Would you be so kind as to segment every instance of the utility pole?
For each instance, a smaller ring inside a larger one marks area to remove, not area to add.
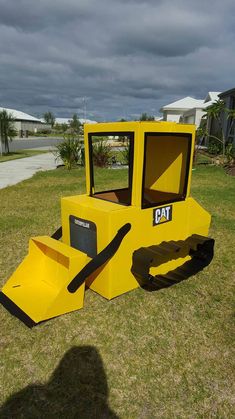
[[[86,101],[86,97],[83,97],[83,104],[84,118],[84,122],[86,123],[87,112]]]

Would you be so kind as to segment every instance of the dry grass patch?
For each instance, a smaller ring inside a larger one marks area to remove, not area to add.
[[[11,152],[7,154],[3,153],[2,157],[1,155],[0,158],[0,163],[3,162],[19,159],[45,153],[49,151],[43,150],[21,150],[23,151],[19,151]]]

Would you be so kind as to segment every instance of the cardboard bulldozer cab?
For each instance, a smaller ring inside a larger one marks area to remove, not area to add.
[[[30,238],[29,253],[3,287],[0,297],[2,304],[10,311],[30,326],[40,322],[83,307],[85,287],[93,290],[109,300],[117,296],[141,286],[143,289],[153,290],[172,285],[198,272],[210,263],[213,257],[214,240],[207,237],[210,224],[210,216],[190,195],[191,176],[195,129],[195,126],[163,122],[126,122],[85,125],[84,136],[86,163],[86,194],[62,198],[61,208],[62,216],[62,227],[51,237],[46,236]],[[111,191],[108,183],[106,189],[93,162],[93,152],[96,142],[105,139],[123,142],[128,153],[127,164]]]

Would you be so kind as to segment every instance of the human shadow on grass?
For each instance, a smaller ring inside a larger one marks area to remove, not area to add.
[[[0,418],[22,418],[27,419],[44,418],[72,418],[91,419],[95,418],[100,419],[105,418],[118,419],[118,416],[108,407],[108,388],[106,376],[101,358],[95,347],[89,346],[72,347],[64,356],[46,384],[32,384],[10,397],[0,408]]]

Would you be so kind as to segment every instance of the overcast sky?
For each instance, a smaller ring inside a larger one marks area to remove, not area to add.
[[[235,0],[80,0],[0,0],[0,106],[18,109],[39,116],[50,109],[57,117],[69,117],[75,112],[83,118],[83,97],[86,97],[87,117],[96,120],[116,120],[121,118],[134,119],[143,112],[158,115],[161,106],[186,96],[190,96],[200,99],[205,97],[208,91],[222,91],[235,87]]]

